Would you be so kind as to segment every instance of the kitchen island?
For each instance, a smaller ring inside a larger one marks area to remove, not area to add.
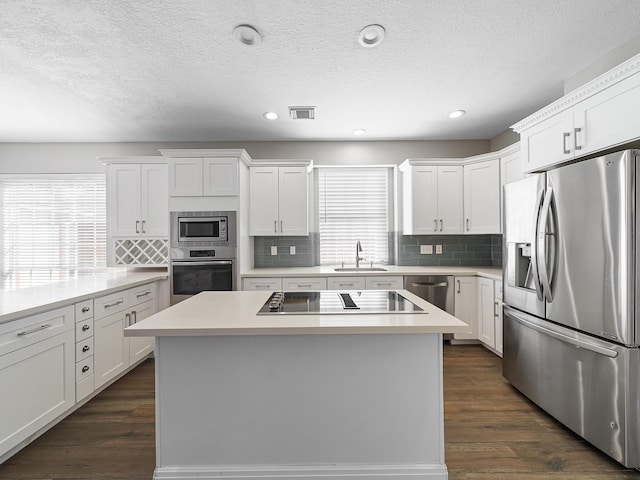
[[[398,292],[423,309],[423,313],[308,315],[255,315],[271,294],[267,292],[204,292],[125,329],[126,336],[156,336],[156,468],[153,479],[275,479],[343,478],[356,477],[360,480],[448,479],[444,458],[442,370],[442,333],[463,332],[467,325],[403,289]]]

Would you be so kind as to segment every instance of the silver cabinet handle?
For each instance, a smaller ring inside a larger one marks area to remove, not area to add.
[[[437,231],[437,219],[434,219],[434,232]]]
[[[443,229],[443,221],[444,220],[440,219],[440,230],[442,233]]]
[[[390,286],[393,284],[390,282],[377,282],[376,285],[381,286]]]
[[[283,220],[280,220],[280,232],[283,233]]]
[[[83,325],[81,330],[84,332],[89,331],[91,327],[88,325]]]
[[[460,294],[461,292],[461,281],[459,280],[457,280],[457,293]]]
[[[82,350],[83,354],[84,352],[88,352],[90,349],[91,348],[87,345],[86,345],[84,346],[83,346]]]
[[[310,284],[298,284],[297,287],[300,288],[310,288],[313,286]]]
[[[469,218],[467,218],[466,221],[466,230],[468,231],[470,230],[469,223]]]
[[[150,291],[146,291],[146,292],[138,294],[136,294],[136,298],[141,298],[145,296],[150,295],[151,292]]]
[[[355,285],[352,283],[339,283],[338,286],[343,287],[351,287]]]
[[[494,304],[494,317],[498,318],[497,317],[499,316],[498,307],[499,306],[497,301],[495,301]]]
[[[574,150],[581,150],[582,148],[583,147],[578,144],[578,135],[581,131],[581,128],[580,127],[574,128]]]
[[[563,152],[564,154],[568,154],[572,152],[567,148],[567,137],[568,139],[571,135],[571,133],[569,132],[563,132]]]
[[[139,220],[136,220],[136,233],[140,233],[139,228],[139,222],[140,224]]]
[[[84,307],[81,309],[82,313],[86,313],[91,309],[88,307]]]
[[[22,336],[31,334],[41,330],[47,329],[47,328],[51,327],[51,324],[43,324],[28,330],[25,330],[17,333],[18,336]]]
[[[104,308],[110,308],[121,304],[125,302],[123,300],[119,300],[113,303],[104,305]]]
[[[277,233],[277,220],[274,220],[274,233]]]
[[[137,312],[135,311],[133,311],[131,312],[132,318],[131,324],[133,324],[137,323]]]
[[[143,220],[142,221],[141,223],[142,227],[142,233],[146,233],[145,228],[145,222],[147,221]]]
[[[125,316],[125,326],[130,326],[131,324],[131,317],[130,313],[126,313]]]

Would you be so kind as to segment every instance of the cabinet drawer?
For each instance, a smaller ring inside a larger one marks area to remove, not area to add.
[[[243,278],[243,290],[262,291],[278,291],[282,290],[282,278]]]
[[[139,304],[148,301],[153,300],[155,296],[155,284],[152,283],[133,288],[129,290],[130,294],[130,304],[131,306]]]
[[[91,374],[76,383],[76,403],[82,400],[92,393],[94,392],[94,376],[95,375]]]
[[[129,307],[129,290],[125,290],[118,292],[94,299],[94,318],[98,319],[124,310]]]
[[[403,289],[403,276],[365,276],[366,285],[366,289],[371,289],[392,290]]]
[[[8,322],[0,325],[0,355],[2,355],[27,346],[67,331],[72,331],[74,322],[74,306],[69,306],[54,310]]]
[[[88,319],[93,317],[94,313],[93,300],[86,300],[88,301],[80,302],[75,304],[75,321],[77,322]]]
[[[93,336],[94,328],[93,319],[89,319],[84,321],[76,323],[76,342],[78,342]]]
[[[94,361],[93,363],[94,358],[92,355],[81,361],[76,363],[76,383],[93,374],[94,370]]]
[[[76,353],[75,357],[77,363],[78,362],[88,357],[93,355],[94,346],[93,341],[93,336],[90,337],[76,343]]]
[[[282,281],[283,290],[285,291],[326,290],[327,286],[327,279],[324,277],[299,277],[297,278],[283,278]]]
[[[327,288],[330,290],[340,290],[344,289],[359,290],[365,290],[365,277],[327,277]]]

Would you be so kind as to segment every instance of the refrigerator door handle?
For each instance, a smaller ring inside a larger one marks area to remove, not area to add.
[[[540,220],[538,224],[538,229],[536,235],[537,239],[536,244],[539,263],[540,278],[545,300],[552,303],[553,297],[551,286],[552,279],[551,272],[553,272],[555,263],[550,267],[548,263],[548,237],[552,237],[554,244],[554,256],[556,251],[555,244],[556,229],[553,225],[550,232],[546,231],[552,214],[551,209],[554,196],[553,189],[549,184],[546,192],[540,215]]]
[[[508,309],[505,313],[514,320],[526,326],[543,334],[574,346],[578,348],[582,348],[612,358],[618,357],[618,352],[614,350],[589,341],[576,338],[570,336],[530,321],[515,313],[512,309]]]
[[[534,223],[533,236],[533,243],[531,255],[531,268],[537,297],[540,302],[544,300],[542,285],[540,280],[538,264],[538,230],[540,222],[542,204],[543,202],[544,190],[540,189],[538,192],[536,202],[536,211]]]

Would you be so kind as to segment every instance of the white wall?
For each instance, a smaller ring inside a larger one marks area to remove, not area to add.
[[[192,142],[152,143],[0,143],[0,173],[97,173],[105,170],[96,158],[135,155],[159,155],[158,148],[245,148],[252,158],[283,159],[313,159],[316,165],[351,164],[398,164],[407,158],[440,157],[465,157],[490,152],[490,140],[466,140],[464,141],[418,141],[338,142]]]

